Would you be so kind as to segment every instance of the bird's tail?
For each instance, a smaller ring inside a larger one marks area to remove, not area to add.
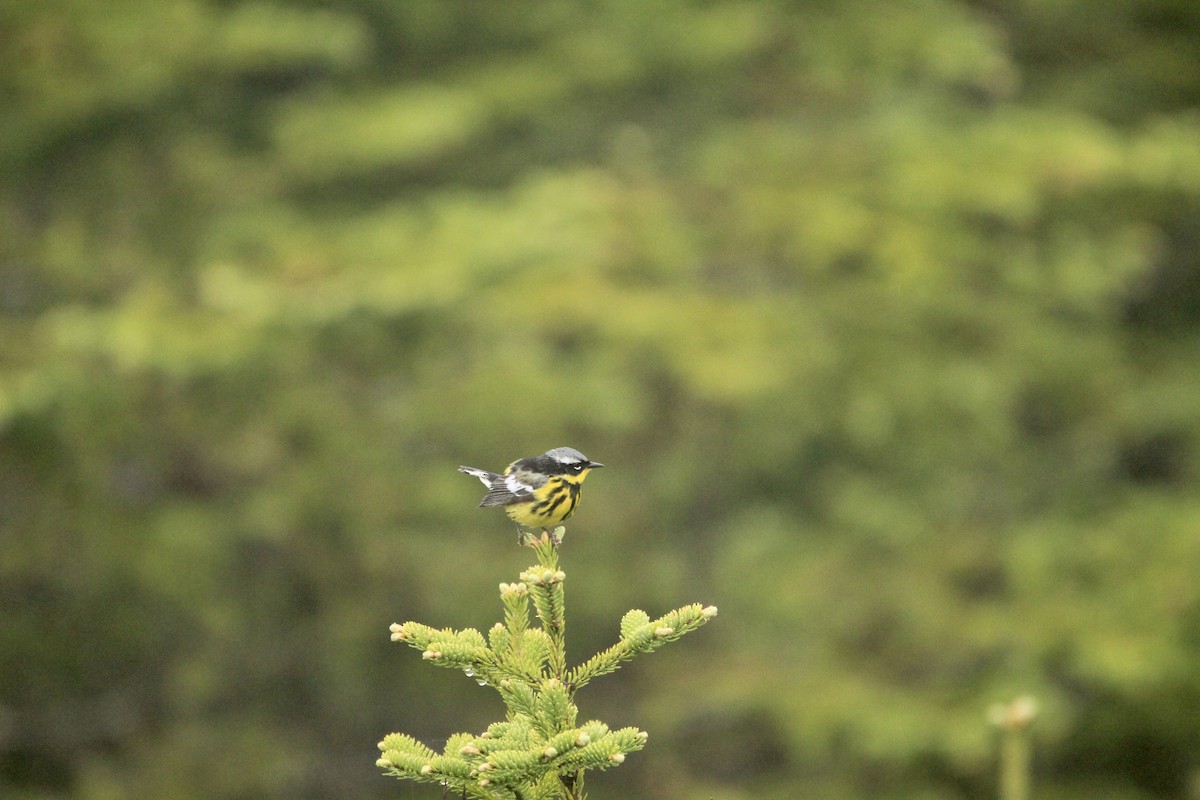
[[[494,481],[501,477],[497,474],[484,470],[467,466],[460,466],[457,470],[463,473],[471,475],[479,479],[485,487],[491,488]]]

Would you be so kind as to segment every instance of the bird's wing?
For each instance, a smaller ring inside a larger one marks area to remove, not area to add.
[[[534,487],[517,476],[513,475],[496,476],[489,486],[489,490],[480,503],[480,507],[501,506],[533,500]]]

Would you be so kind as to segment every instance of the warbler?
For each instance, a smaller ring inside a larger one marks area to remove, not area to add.
[[[500,474],[468,466],[459,466],[459,471],[476,477],[489,489],[478,506],[483,507],[501,506],[518,527],[518,543],[524,542],[527,528],[551,531],[571,516],[577,508],[581,492],[581,485],[591,470],[605,466],[590,460],[578,450],[568,447],[558,447],[538,456],[522,458],[512,463]]]

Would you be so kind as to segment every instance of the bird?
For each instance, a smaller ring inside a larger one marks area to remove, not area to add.
[[[468,466],[459,466],[458,471],[478,478],[488,490],[479,504],[480,508],[498,506],[503,507],[508,517],[518,525],[518,543],[523,543],[528,535],[526,528],[551,531],[570,517],[577,508],[581,492],[581,485],[591,471],[605,465],[589,460],[582,452],[570,447],[557,447],[537,456],[521,458],[513,462],[500,474]],[[557,537],[551,532],[551,538],[557,545]]]

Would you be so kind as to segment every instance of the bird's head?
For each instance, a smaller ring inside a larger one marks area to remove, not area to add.
[[[549,461],[553,466],[554,471],[560,474],[571,476],[578,476],[581,481],[592,469],[601,468],[603,464],[589,460],[586,456],[576,449],[568,447],[558,447],[546,452],[543,457]]]

